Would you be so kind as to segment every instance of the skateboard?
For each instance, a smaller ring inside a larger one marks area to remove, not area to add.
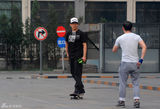
[[[78,100],[83,99],[83,95],[85,94],[70,94],[71,98],[71,100],[74,99]]]

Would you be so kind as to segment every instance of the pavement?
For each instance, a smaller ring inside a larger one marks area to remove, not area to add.
[[[73,92],[74,80],[71,78],[39,78],[41,77],[36,78],[32,78],[34,74],[35,75],[39,75],[35,71],[34,73],[30,72],[29,73],[25,72],[18,72],[14,71],[16,72],[0,72],[0,109],[122,109],[115,106],[117,102],[118,98],[118,87],[116,86],[107,85],[103,84],[89,83],[86,82],[84,83],[86,92],[83,100],[71,100],[69,96],[69,94]],[[160,107],[160,91],[148,90],[141,89],[141,108],[139,109],[159,109]],[[141,78],[140,84],[142,85],[146,85],[151,86],[160,87],[160,78]],[[133,99],[132,88],[127,88],[126,107],[126,109],[134,109],[133,106]],[[86,80],[101,81],[117,82],[118,84],[118,78],[83,78],[84,82]],[[113,73],[103,74],[104,73],[98,74],[86,74],[88,73],[82,75],[87,76],[118,76],[118,74],[117,73]],[[53,74],[49,73],[49,74],[46,73],[43,75],[48,76],[70,76],[70,74],[65,74],[61,73]],[[148,76],[159,77],[160,73],[143,73],[145,74],[141,74],[141,76]],[[131,83],[130,78],[127,83]]]

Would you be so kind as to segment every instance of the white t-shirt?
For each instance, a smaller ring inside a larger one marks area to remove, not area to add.
[[[116,39],[115,46],[121,47],[122,51],[122,57],[121,61],[124,62],[138,62],[139,58],[138,55],[138,43],[143,40],[141,38],[139,35],[132,33],[127,33],[125,34],[124,34],[120,36]]]

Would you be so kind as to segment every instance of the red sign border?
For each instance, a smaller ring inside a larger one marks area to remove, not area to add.
[[[35,29],[37,30],[34,31],[34,35],[36,39],[41,41],[46,39],[48,35],[48,34],[47,30],[43,27],[39,27]],[[46,35],[43,39],[39,39],[36,35],[36,33],[39,29],[43,29],[45,31]]]
[[[64,26],[58,26],[56,30],[56,32],[59,38],[60,37],[64,37],[66,34],[66,30]],[[63,27],[65,31],[65,34],[63,36],[59,36],[57,32],[57,30],[59,27]]]

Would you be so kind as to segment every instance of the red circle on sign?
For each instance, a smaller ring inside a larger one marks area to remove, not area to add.
[[[60,37],[64,37],[66,33],[66,29],[62,26],[58,26],[57,30],[56,31],[57,35]]]
[[[47,30],[43,27],[39,27],[35,29],[37,30],[34,31],[34,35],[37,40],[45,40],[46,39],[48,34]]]

